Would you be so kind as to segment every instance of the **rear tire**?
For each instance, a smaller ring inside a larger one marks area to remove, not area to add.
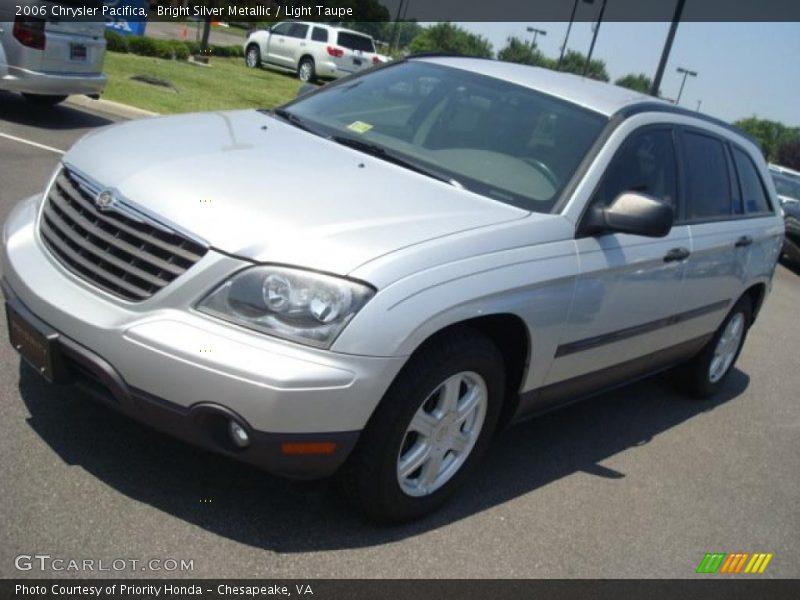
[[[745,295],[736,303],[711,339],[696,356],[676,369],[677,383],[679,388],[690,396],[700,399],[711,397],[720,391],[734,366],[745,341],[748,330],[752,322],[752,302],[749,296]]]
[[[481,333],[465,327],[423,346],[410,360],[392,384],[364,430],[354,453],[340,474],[345,493],[362,507],[370,518],[379,522],[402,522],[412,520],[432,511],[445,502],[469,476],[485,451],[496,427],[504,394],[505,376],[502,355],[493,343]]]
[[[62,102],[67,99],[68,95],[43,95],[23,93],[23,97],[28,101],[43,106],[54,106]]]
[[[305,83],[312,83],[316,80],[316,76],[314,60],[309,57],[305,57],[300,62],[298,66],[297,75],[299,80]]]

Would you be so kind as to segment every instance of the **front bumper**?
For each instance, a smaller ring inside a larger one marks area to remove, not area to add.
[[[325,475],[340,466],[404,360],[355,356],[304,347],[223,323],[193,310],[193,303],[220,280],[249,263],[212,251],[174,283],[146,301],[132,304],[104,293],[67,271],[43,246],[36,227],[39,199],[34,197],[18,205],[8,217],[3,233],[2,269],[8,293],[25,313],[57,334],[73,373],[82,370],[109,391],[118,409],[172,435],[230,455],[282,475],[307,478]],[[241,452],[214,440],[219,420],[208,415],[232,415],[260,442]],[[286,441],[336,442],[336,453],[321,456],[281,454],[280,450]]]
[[[102,73],[83,73],[69,74],[40,72],[9,66],[7,75],[0,79],[0,88],[10,91],[42,95],[86,95],[93,96],[101,94],[107,84],[107,76]]]

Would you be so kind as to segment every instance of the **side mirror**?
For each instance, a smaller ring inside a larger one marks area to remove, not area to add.
[[[672,207],[653,197],[636,192],[622,192],[608,207],[595,209],[588,215],[582,232],[591,235],[604,232],[613,232],[626,233],[650,237],[664,237],[670,232],[674,219],[674,212]]]
[[[317,85],[310,83],[306,83],[299,87],[297,92],[296,97],[300,97],[314,91],[318,89]]]

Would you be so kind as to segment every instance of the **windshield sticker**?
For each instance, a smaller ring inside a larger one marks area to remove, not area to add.
[[[365,122],[359,121],[355,121],[347,126],[347,128],[360,134],[366,133],[368,131],[373,128],[373,125]]]

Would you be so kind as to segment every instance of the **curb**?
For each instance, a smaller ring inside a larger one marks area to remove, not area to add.
[[[65,105],[81,108],[103,113],[115,117],[125,119],[134,119],[158,116],[161,114],[153,112],[120,103],[102,99],[95,100],[85,96],[70,96],[65,103]]]

